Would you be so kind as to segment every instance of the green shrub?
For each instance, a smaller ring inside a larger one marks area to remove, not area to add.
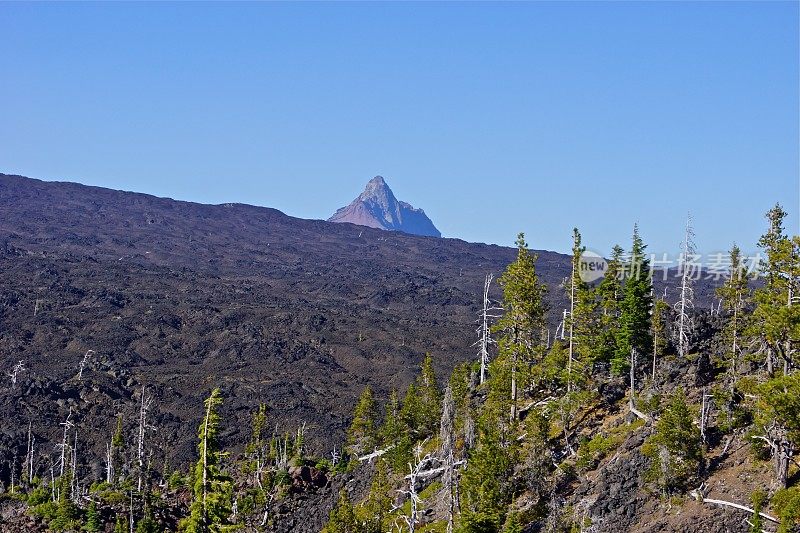
[[[771,501],[773,509],[778,515],[781,521],[778,533],[788,533],[792,531],[796,531],[800,523],[800,486],[796,486],[790,488],[778,490],[773,497]]]
[[[620,444],[620,439],[612,436],[606,436],[602,434],[598,434],[589,440],[585,440],[581,443],[577,453],[576,468],[579,472],[585,472],[594,469],[606,455]]]
[[[51,498],[51,493],[50,489],[44,486],[38,486],[29,493],[27,497],[27,502],[30,507],[35,507],[44,503],[48,502]]]

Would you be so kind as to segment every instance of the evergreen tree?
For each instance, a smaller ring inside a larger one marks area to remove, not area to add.
[[[135,531],[138,533],[160,533],[160,529],[158,525],[153,516],[151,511],[148,511],[142,519],[137,522]]]
[[[545,325],[546,304],[544,298],[547,287],[539,281],[535,267],[537,257],[531,254],[524,239],[524,234],[519,233],[517,243],[517,259],[509,265],[498,281],[503,290],[503,314],[493,329],[500,334],[499,345],[499,354],[495,362],[507,367],[510,378],[510,390],[508,394],[510,405],[510,418],[513,423],[517,418],[517,403],[520,385],[524,385],[528,367],[542,357],[542,331]]]
[[[437,385],[437,380],[433,366],[433,360],[430,354],[426,354],[421,367],[421,371],[417,381],[417,390],[419,397],[420,419],[421,429],[426,436],[435,434],[438,429],[441,415],[441,394]]]
[[[702,443],[699,429],[694,425],[692,417],[683,389],[679,387],[670,398],[661,416],[656,423],[654,432],[645,442],[641,451],[652,461],[647,476],[666,492],[685,488],[694,481],[702,465]]]
[[[741,349],[741,338],[746,319],[745,312],[749,294],[747,272],[742,262],[740,248],[734,244],[729,253],[730,268],[729,276],[724,285],[716,290],[716,294],[720,298],[727,313],[723,332],[729,351],[726,363],[728,371],[728,380],[729,389],[733,390],[737,377],[737,370]]]
[[[218,449],[218,435],[220,419],[218,410],[222,404],[221,390],[215,388],[205,402],[205,414],[198,431],[198,446],[199,458],[194,471],[193,500],[190,509],[190,515],[183,524],[184,531],[188,533],[202,533],[224,531],[228,530],[228,519],[231,513],[232,480],[220,468],[220,459],[226,454]]]
[[[635,224],[630,257],[625,267],[625,282],[623,288],[623,296],[620,305],[620,326],[616,341],[616,353],[612,363],[612,369],[619,374],[628,369],[632,350],[636,350],[638,354],[650,353],[652,346],[652,339],[650,335],[650,315],[652,304],[652,282],[649,258],[645,254],[646,247],[639,234],[638,226]]]
[[[100,514],[94,501],[91,501],[86,511],[85,524],[83,529],[88,532],[97,532],[101,531],[102,524]]]
[[[762,273],[764,277],[764,286],[755,291],[754,298],[756,305],[752,318],[751,334],[761,339],[764,346],[768,375],[774,375],[775,365],[782,360],[784,373],[788,373],[794,365],[794,346],[800,338],[800,306],[797,301],[800,296],[800,237],[795,237],[791,239],[785,235],[783,225],[786,213],[778,204],[767,213],[769,224],[768,231],[760,238],[759,245],[766,253],[766,260],[762,264]]]
[[[376,435],[376,416],[377,410],[373,392],[369,385],[363,391],[354,410],[353,420],[348,431],[348,444],[354,454],[359,454],[372,449],[377,444]]]
[[[788,483],[789,464],[794,453],[800,443],[800,373],[793,373],[785,376],[780,376],[769,380],[758,387],[758,398],[756,414],[756,429],[758,433],[752,437],[767,443],[773,456],[775,478],[782,487],[786,487]]]
[[[402,423],[405,428],[408,435],[415,439],[421,435],[421,422],[420,418],[421,404],[416,384],[412,382],[407,389],[400,410],[400,418]]]
[[[112,451],[111,457],[112,465],[112,470],[117,473],[114,479],[110,480],[114,483],[119,479],[123,465],[124,459],[124,448],[125,444],[124,440],[123,423],[123,419],[122,414],[118,415],[116,429],[111,441]]]
[[[502,529],[502,533],[522,533],[522,526],[519,519],[519,514],[512,512],[508,514]]]
[[[259,477],[263,475],[268,459],[268,451],[267,440],[264,434],[267,419],[266,415],[267,409],[266,405],[262,403],[253,415],[251,425],[251,437],[250,441],[245,448],[245,457],[242,467],[243,473],[250,478],[250,485],[254,487],[264,486]]]
[[[757,490],[751,495],[751,499],[753,507],[753,515],[751,521],[751,533],[762,533],[763,520],[760,514],[763,508],[763,506],[766,500],[766,495],[763,491]]]
[[[321,533],[361,533],[361,529],[357,519],[354,507],[348,496],[346,490],[341,490],[336,507],[330,513],[328,522]]]
[[[610,361],[614,358],[617,351],[616,341],[619,335],[619,322],[620,306],[622,298],[622,289],[621,280],[624,273],[623,257],[624,251],[619,245],[615,245],[604,276],[597,288],[600,312],[599,325],[599,337],[595,354],[595,360]]]
[[[587,250],[582,244],[582,239],[578,228],[573,228],[572,269],[570,278],[566,286],[567,296],[570,302],[570,310],[566,326],[569,334],[567,373],[567,388],[568,392],[574,388],[576,377],[580,381],[581,376],[585,376],[589,363],[598,358],[599,354],[597,338],[600,326],[597,314],[598,304],[595,292],[581,277],[581,255]]]
[[[128,533],[129,531],[128,521],[123,513],[117,513],[115,522],[114,533]]]
[[[385,406],[385,410],[383,422],[380,432],[381,443],[385,446],[393,444],[402,436],[403,428],[401,417],[401,407],[397,391],[393,389]]]
[[[441,394],[439,390],[431,356],[427,353],[421,365],[421,370],[415,381],[409,385],[400,409],[400,419],[411,439],[415,441],[435,434],[438,429],[441,410]]]
[[[80,514],[79,509],[72,499],[72,483],[73,479],[71,471],[66,471],[57,481],[57,504],[55,518],[48,523],[49,528],[58,531],[75,529],[78,524]]]
[[[356,514],[360,516],[359,522],[364,525],[362,531],[365,533],[385,533],[389,528],[388,518],[389,513],[392,508],[391,487],[389,486],[388,469],[386,462],[382,460],[378,460],[376,464],[375,471],[368,495],[363,505]]]
[[[667,345],[667,317],[669,310],[669,306],[665,300],[661,299],[657,299],[653,307],[652,324],[653,352],[653,358],[651,370],[651,376],[654,383],[656,378],[656,371],[659,359],[663,356]]]
[[[512,475],[514,462],[514,451],[511,443],[503,443],[498,428],[491,422],[482,424],[481,432],[477,445],[471,452],[460,482],[461,512],[460,531],[472,533],[479,532],[496,532],[504,521],[507,508],[513,494]]]

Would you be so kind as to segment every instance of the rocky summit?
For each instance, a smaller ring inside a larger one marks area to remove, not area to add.
[[[338,209],[328,220],[332,222],[346,222],[369,227],[418,235],[426,236],[441,237],[441,234],[422,209],[416,208],[406,202],[398,201],[382,176],[376,176],[369,181],[364,191],[352,202],[348,206]]]

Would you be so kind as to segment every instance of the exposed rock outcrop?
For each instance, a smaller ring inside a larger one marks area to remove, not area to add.
[[[369,227],[425,236],[441,237],[441,234],[422,209],[418,209],[405,202],[398,201],[382,176],[377,176],[369,181],[364,191],[351,204],[336,211],[329,221],[334,222],[346,222]]]

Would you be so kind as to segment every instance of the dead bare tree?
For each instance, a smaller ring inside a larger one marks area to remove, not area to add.
[[[69,447],[68,439],[69,431],[74,427],[74,423],[71,421],[72,409],[70,406],[67,417],[64,422],[60,423],[64,428],[62,440],[60,444],[56,445],[56,448],[60,451],[59,468],[59,477],[63,476],[67,457],[66,455]]]
[[[78,444],[78,432],[76,427],[74,434],[74,437],[72,449],[71,470],[71,498],[74,504],[78,504],[80,500],[80,486],[78,474],[78,458],[77,454]]]
[[[783,488],[787,487],[789,468],[789,464],[795,452],[795,448],[793,443],[789,438],[789,432],[785,426],[774,421],[770,425],[764,428],[764,434],[760,435],[752,435],[751,438],[755,440],[760,440],[766,443],[770,447],[773,459],[774,471],[777,482]]]
[[[686,224],[684,240],[681,245],[682,252],[680,261],[681,267],[681,279],[680,296],[674,307],[677,314],[677,323],[678,327],[677,338],[677,344],[679,355],[685,357],[688,353],[690,345],[693,322],[691,313],[694,308],[694,291],[692,287],[693,273],[689,266],[696,255],[696,249],[694,241],[694,232],[691,224],[692,220],[689,214]]]
[[[463,431],[464,437],[464,443],[466,450],[472,449],[474,447],[476,439],[476,432],[475,421],[468,409],[465,415]]]
[[[566,327],[568,311],[564,308],[562,316],[562,319],[558,326],[557,326],[555,334],[555,338],[560,338],[560,340],[565,340],[565,327]],[[560,335],[558,334],[560,329]]]
[[[408,463],[410,474],[405,477],[408,479],[409,486],[408,490],[402,489],[397,490],[410,500],[411,506],[409,516],[403,516],[410,533],[415,533],[416,525],[418,521],[419,507],[421,500],[417,491],[417,482],[424,467],[431,461],[432,457],[429,453],[423,457],[421,455],[421,444],[415,450],[415,463]]]
[[[16,478],[15,478],[17,459],[18,459],[16,450],[13,455],[13,458],[10,464],[10,477],[11,475],[10,484],[11,482],[10,489],[10,493],[13,494],[15,493],[15,484]]]
[[[146,387],[143,385],[141,394],[140,409],[137,436],[137,490],[141,492],[143,479],[145,468],[145,446],[146,432],[155,428],[147,423],[147,419],[149,412],[152,408],[153,398],[147,395]]]
[[[86,366],[90,363],[90,359],[93,354],[94,356],[95,351],[91,350],[87,350],[79,364],[78,369],[79,367],[78,378],[79,380],[82,379],[82,375]]]
[[[58,497],[56,491],[55,483],[54,466],[54,462],[52,456],[50,458],[50,464],[49,466],[51,482],[50,481],[51,493],[51,501],[56,502]]]
[[[455,430],[454,426],[455,416],[455,407],[451,388],[448,384],[445,390],[442,405],[442,415],[440,424],[441,458],[444,468],[442,480],[442,493],[447,514],[447,533],[452,533],[455,513],[457,485],[454,451],[455,447]]]
[[[338,464],[340,457],[340,455],[336,448],[335,444],[334,447],[331,453],[331,462],[334,467]]]
[[[707,439],[706,428],[708,424],[708,420],[713,403],[713,395],[707,393],[707,389],[704,387],[702,396],[702,400],[700,418],[700,426],[701,438],[704,445],[707,444]]]
[[[23,360],[19,360],[12,369],[12,370],[6,374],[11,378],[12,389],[15,387],[19,376],[22,372],[26,371]]]
[[[480,311],[479,326],[477,329],[478,340],[473,346],[477,345],[479,347],[478,354],[480,362],[480,383],[483,384],[485,380],[489,359],[489,346],[496,343],[491,336],[490,325],[490,321],[501,316],[496,313],[502,310],[502,308],[493,304],[489,298],[489,289],[493,279],[493,274],[488,273],[485,278],[483,296],[483,304]]]
[[[34,453],[35,437],[32,432],[32,421],[29,420],[27,435],[27,446],[25,464],[25,474],[27,474],[28,482],[30,484],[32,483],[34,475]]]
[[[113,457],[114,449],[113,442],[107,442],[106,445],[106,482],[110,484],[113,483],[114,475],[114,466]]]
[[[629,409],[634,415],[646,421],[649,420],[647,416],[636,408],[635,399],[635,392],[636,388],[635,383],[636,351],[635,347],[631,349],[630,370],[630,386]]]

